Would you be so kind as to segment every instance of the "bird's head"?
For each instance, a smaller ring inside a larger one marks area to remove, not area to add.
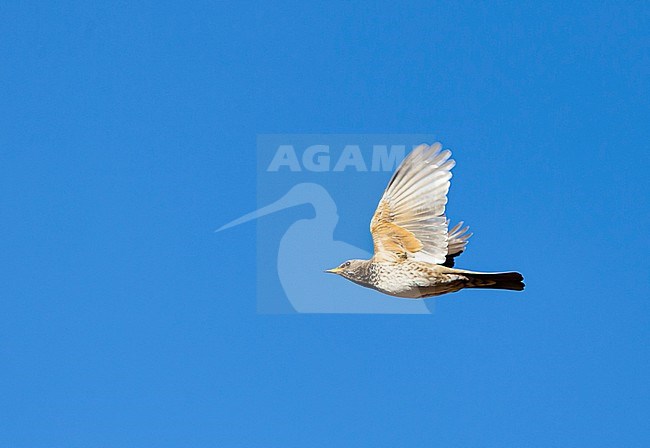
[[[369,273],[368,264],[369,266],[369,260],[361,260],[353,259],[344,262],[339,266],[335,268],[327,270],[325,272],[337,274],[356,282],[367,282]]]

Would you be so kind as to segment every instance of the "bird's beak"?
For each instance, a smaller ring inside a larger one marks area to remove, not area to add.
[[[285,196],[284,197],[269,205],[247,214],[231,222],[224,225],[215,231],[219,232],[224,230],[244,223],[281,210],[298,205],[301,203]]]
[[[337,267],[332,269],[327,270],[323,271],[327,273],[339,274],[343,269]]]

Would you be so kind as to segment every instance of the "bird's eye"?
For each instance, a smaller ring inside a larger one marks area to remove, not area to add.
[[[344,263],[343,267],[345,268],[349,267],[351,263],[348,261]]]

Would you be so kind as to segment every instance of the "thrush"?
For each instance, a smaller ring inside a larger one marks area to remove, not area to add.
[[[471,235],[462,221],[449,230],[449,221],[444,214],[450,185],[451,169],[456,165],[449,150],[442,150],[440,143],[417,146],[403,161],[392,176],[370,223],[375,255],[370,260],[348,260],[337,267],[326,271],[337,274],[360,285],[371,288],[392,296],[419,299],[458,291],[464,288],[476,288],[499,289],[520,291],[524,289],[523,276],[517,272],[477,272],[454,268],[454,259],[464,251]]]

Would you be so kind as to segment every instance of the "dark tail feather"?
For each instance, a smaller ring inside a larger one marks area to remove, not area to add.
[[[464,274],[470,279],[466,287],[475,288],[499,289],[520,291],[524,289],[523,276],[517,272],[508,272],[506,273],[488,273]]]

